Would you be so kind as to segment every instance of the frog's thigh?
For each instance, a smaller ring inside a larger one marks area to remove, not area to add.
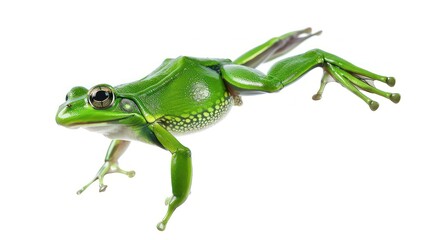
[[[274,92],[279,90],[283,87],[280,81],[272,77],[266,75],[260,71],[256,69],[241,65],[231,64],[222,66],[221,71],[223,77],[227,82],[236,87],[240,89],[249,90],[261,91],[268,92]]]
[[[276,63],[270,69],[267,74],[262,73],[262,72],[250,67],[234,64],[230,64],[222,66],[222,75],[227,82],[240,89],[261,91],[270,92],[280,91],[282,88],[298,79],[307,72],[323,63],[324,59],[323,59],[321,50],[312,50],[300,55],[287,58]]]

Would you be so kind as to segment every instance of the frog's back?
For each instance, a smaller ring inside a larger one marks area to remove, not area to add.
[[[175,132],[187,132],[203,128],[220,119],[230,108],[232,104],[232,99],[218,70],[222,64],[231,62],[226,59],[200,59],[188,57],[179,57],[175,59],[167,59],[153,72],[141,80],[131,83],[119,86],[116,88],[119,93],[129,94],[133,94],[134,98],[143,109],[156,121],[160,123],[169,130]]]

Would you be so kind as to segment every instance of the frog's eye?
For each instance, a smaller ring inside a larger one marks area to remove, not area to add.
[[[107,86],[96,86],[90,90],[88,96],[88,100],[92,107],[96,109],[104,109],[109,107],[113,105],[114,99],[114,94],[111,88]]]

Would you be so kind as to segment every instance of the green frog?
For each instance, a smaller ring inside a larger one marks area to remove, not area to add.
[[[56,117],[56,122],[60,125],[71,128],[82,128],[101,133],[112,140],[107,152],[104,163],[94,178],[76,193],[80,194],[98,179],[100,192],[105,191],[104,176],[109,173],[121,173],[131,177],[135,176],[135,171],[125,171],[119,167],[118,160],[132,141],[146,142],[171,152],[171,173],[172,195],[166,199],[167,213],[157,226],[158,230],[164,230],[175,209],[184,203],[188,197],[191,189],[192,175],[191,150],[178,141],[175,135],[179,133],[187,133],[199,130],[213,124],[226,115],[233,105],[241,105],[242,101],[240,95],[262,92],[277,92],[297,80],[313,68],[320,67],[324,69],[319,90],[313,97],[314,101],[321,99],[325,87],[328,82],[335,81],[362,99],[374,112],[380,105],[362,92],[367,92],[382,96],[397,104],[400,100],[400,94],[382,91],[374,86],[373,81],[379,81],[391,86],[395,86],[395,78],[378,75],[359,67],[337,56],[318,49],[311,50],[304,53],[277,61],[266,74],[256,69],[261,63],[267,62],[282,56],[307,39],[322,32],[312,33],[311,28],[290,32],[279,37],[275,37],[245,53],[234,61],[227,59],[199,58],[183,56],[173,59],[167,59],[154,71],[140,80],[113,87],[107,84],[100,84],[88,89],[80,86],[72,88],[67,94],[65,101],[59,108]]]

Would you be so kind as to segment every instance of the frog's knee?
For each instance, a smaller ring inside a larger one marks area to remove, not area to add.
[[[308,57],[317,59],[317,61],[319,64],[323,64],[324,62],[324,51],[320,49],[316,49],[318,48],[310,50],[303,54],[306,56],[308,56]]]
[[[275,76],[269,75],[268,74],[266,82],[265,80],[264,83],[264,89],[265,91],[270,93],[279,91],[285,86],[281,83],[283,82]]]

